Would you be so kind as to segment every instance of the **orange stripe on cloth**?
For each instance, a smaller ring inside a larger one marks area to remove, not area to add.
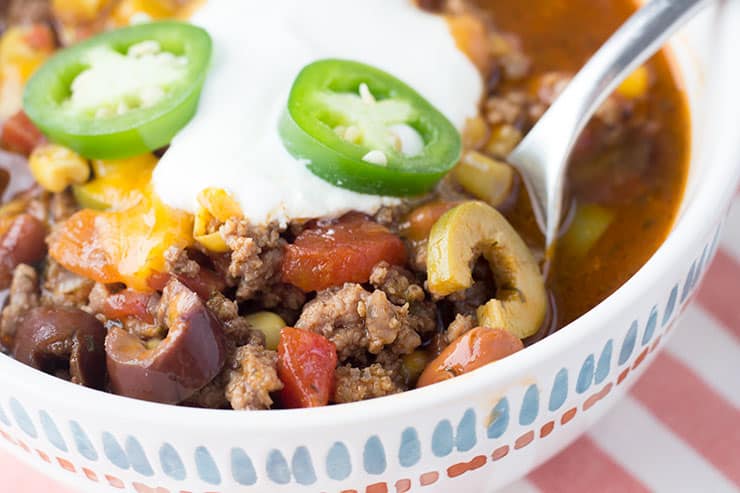
[[[740,469],[738,459],[740,448],[740,411],[710,387],[687,366],[675,357],[662,352],[655,358],[651,367],[636,384],[632,392],[637,399],[669,429],[693,448],[725,476],[740,487]],[[738,382],[725,382],[726,385],[734,385]]]
[[[588,437],[582,437],[567,449],[534,471],[528,476],[528,480],[544,493],[590,493],[598,491],[600,493],[646,493],[650,490],[600,448]]]
[[[709,268],[705,280],[697,295],[697,299],[701,306],[725,326],[732,331],[735,336],[740,338],[740,263],[720,248],[717,252],[715,259]]]

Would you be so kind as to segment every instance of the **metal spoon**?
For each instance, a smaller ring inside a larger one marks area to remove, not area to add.
[[[711,0],[651,0],[624,23],[573,78],[557,99],[519,145],[512,151],[507,160],[520,171],[529,190],[536,218],[545,235],[548,254],[557,237],[561,218],[564,183],[569,156],[574,143],[594,112],[623,79],[660,49],[670,36]]]

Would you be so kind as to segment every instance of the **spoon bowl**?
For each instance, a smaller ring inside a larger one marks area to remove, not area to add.
[[[611,36],[574,77],[539,121],[508,157],[508,161],[519,170],[529,191],[535,216],[545,236],[548,258],[552,253],[560,227],[565,180],[569,156],[575,142],[593,114],[618,85],[633,71],[659,50],[672,34],[708,4],[711,0],[652,0],[635,13]]]

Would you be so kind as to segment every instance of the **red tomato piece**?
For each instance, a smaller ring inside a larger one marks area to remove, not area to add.
[[[25,36],[25,39],[29,46],[35,50],[40,51],[45,51],[50,52],[54,50],[56,45],[54,34],[49,26],[45,24],[35,24],[29,28],[29,30]]]
[[[150,324],[154,324],[154,317],[151,308],[153,300],[153,295],[129,289],[126,289],[108,296],[104,301],[101,313],[109,319],[123,319],[127,317],[134,317],[146,323]]]
[[[278,349],[278,375],[284,385],[280,395],[283,406],[287,408],[296,408],[317,407],[327,405],[334,388],[335,377],[334,373],[337,363],[337,355],[335,345],[327,339],[319,334],[301,329],[287,327],[282,329]]]
[[[295,285],[306,292],[315,291],[350,282],[363,283],[368,281],[373,267],[382,260],[395,265],[403,265],[407,259],[405,246],[400,238],[381,225],[359,213],[350,213],[337,220],[318,223],[315,227],[305,230],[298,236],[293,244],[287,246],[282,266],[282,281]]]
[[[2,128],[2,135],[0,139],[2,146],[11,151],[26,155],[30,155],[34,148],[43,143],[45,138],[39,129],[33,123],[23,111],[20,112],[6,120]]]

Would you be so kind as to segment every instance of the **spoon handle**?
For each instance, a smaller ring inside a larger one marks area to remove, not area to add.
[[[569,154],[574,143],[594,112],[623,79],[659,50],[669,36],[712,0],[651,0],[628,19],[594,55],[574,77],[550,108],[508,158],[523,174],[533,200],[534,212],[545,234],[547,247],[551,246],[556,238],[560,222],[565,175]]]

